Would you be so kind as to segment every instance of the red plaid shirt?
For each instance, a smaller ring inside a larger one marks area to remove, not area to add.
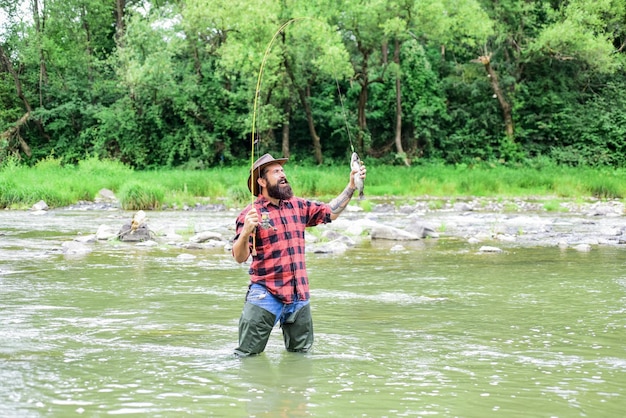
[[[253,204],[260,216],[260,223],[256,231],[256,247],[257,255],[253,257],[249,273],[251,277],[251,284],[256,283],[265,286],[272,294],[285,303],[293,303],[296,294],[301,302],[310,298],[309,284],[305,262],[305,228],[330,222],[331,211],[328,205],[314,202],[295,197],[285,201],[280,201],[279,206],[274,205],[260,195]],[[245,215],[250,210],[251,204],[241,212],[236,221],[236,234],[233,240],[237,240],[243,228]],[[249,242],[250,249],[252,249],[252,235]]]

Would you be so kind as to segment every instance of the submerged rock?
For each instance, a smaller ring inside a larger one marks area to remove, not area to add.
[[[137,246],[148,247],[153,247],[158,246],[158,243],[156,241],[149,239],[148,240],[142,241],[137,243]]]
[[[576,251],[583,252],[587,252],[591,251],[592,248],[590,244],[578,244],[573,247]]]
[[[78,255],[87,254],[92,252],[92,247],[81,242],[75,241],[67,241],[62,244],[62,253],[70,255]]]
[[[114,228],[106,225],[100,225],[95,235],[97,240],[107,240],[112,239],[117,237],[118,235]]]
[[[79,236],[74,239],[74,241],[81,243],[92,243],[96,242],[96,236],[95,234],[91,234],[89,235]]]
[[[211,240],[217,240],[219,241],[223,239],[223,237],[221,233],[210,231],[205,231],[196,234],[188,239],[191,242],[198,243],[202,243]]]
[[[127,242],[139,242],[151,240],[151,233],[147,225],[144,224],[132,230],[132,223],[126,223],[121,228],[117,235],[120,241]]]
[[[499,253],[503,252],[503,250],[497,247],[487,246],[483,246],[479,248],[479,253]]]

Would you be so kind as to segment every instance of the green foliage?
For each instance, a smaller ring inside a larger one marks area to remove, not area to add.
[[[25,200],[21,190],[17,186],[14,180],[3,176],[0,179],[0,208],[10,208],[17,204],[21,203]]]
[[[445,141],[446,125],[449,121],[445,100],[438,76],[429,59],[426,50],[414,40],[403,43],[402,56],[402,64],[403,84],[402,97],[407,109],[403,121],[406,126],[407,134],[405,151],[412,155],[429,157],[437,154],[436,150],[439,144]]]
[[[365,200],[367,199],[360,200],[356,199],[358,200],[355,200],[355,205],[359,207],[365,212],[371,212],[374,206],[371,200]]]
[[[132,181],[124,184],[120,189],[118,196],[122,209],[129,210],[149,210],[160,209],[164,199],[165,191],[161,186],[137,181]]]
[[[241,207],[245,206],[252,201],[252,196],[250,192],[247,188],[247,186],[238,185],[234,185],[227,190],[227,196],[229,200],[233,205]]]
[[[8,2],[0,42],[11,64],[0,63],[0,160],[17,155],[31,166],[53,155],[62,165],[76,164],[91,157],[116,160],[135,169],[190,167],[201,169],[235,166],[249,157],[252,128],[259,137],[258,152],[282,153],[283,127],[290,127],[285,151],[299,162],[315,162],[311,137],[313,129],[320,138],[325,163],[346,162],[352,142],[364,159],[394,165],[442,162],[449,164],[525,164],[545,157],[564,166],[626,167],[626,77],[624,48],[626,8],[623,0],[594,2],[488,1],[425,0],[418,2],[371,0],[343,0],[338,2],[230,1],[143,2],[126,2],[123,33],[118,39],[115,3],[110,1],[57,0],[40,3],[39,22],[19,16],[14,2]],[[488,56],[501,93],[512,112],[514,135],[505,136],[502,104],[494,96],[494,83],[477,57]],[[395,147],[396,79],[401,87],[403,153]],[[305,177],[302,190],[312,194],[325,193],[324,183]],[[21,140],[33,150],[30,158],[20,149]],[[28,121],[8,132],[31,109]],[[399,61],[393,57],[396,41],[401,46]]]
[[[587,102],[574,106],[571,113],[564,118],[570,129],[572,136],[563,148],[553,150],[553,155],[557,161],[564,163],[595,166],[626,166],[626,116],[622,110],[626,104],[626,92],[621,82],[611,81],[598,94],[591,96]],[[568,150],[576,155],[570,155],[570,160],[565,159]],[[579,160],[570,162],[573,157]]]
[[[560,201],[557,199],[551,199],[544,202],[543,203],[543,208],[548,212],[563,212],[567,210],[562,206]]]
[[[43,199],[51,207],[67,206],[82,200],[92,201],[100,189],[109,188],[117,194],[122,208],[130,210],[160,209],[164,206],[204,204],[208,202],[240,207],[251,202],[252,197],[247,188],[248,167],[233,167],[195,171],[177,170],[135,171],[120,163],[89,158],[74,165],[63,164],[59,158],[49,158],[32,167],[7,161],[0,171],[0,208],[26,208]],[[411,167],[379,165],[368,166],[368,175],[365,182],[365,201],[354,199],[352,203],[360,206],[366,211],[371,209],[371,202],[389,197],[403,197],[427,196],[439,198],[433,200],[433,205],[454,196],[557,196],[561,198],[580,198],[623,199],[626,195],[626,170],[558,166],[543,160],[513,167],[502,164],[449,165],[425,163]],[[344,164],[321,167],[291,163],[286,166],[287,175],[296,195],[326,201],[335,197],[348,183],[349,168]]]
[[[619,69],[621,65],[619,55],[614,53],[615,49],[611,38],[617,34],[618,38],[624,34],[624,29],[619,29],[626,14],[623,1],[604,1],[592,2],[580,0],[565,3],[560,10],[552,12],[554,20],[543,29],[533,44],[531,49],[536,53],[540,53],[560,59],[575,59],[584,63],[596,72],[601,73],[611,73]]]
[[[133,169],[127,165],[115,160],[105,159],[99,159],[95,157],[89,157],[78,162],[77,166],[80,174],[88,174],[96,177],[101,176],[105,177],[131,175],[133,173]]]

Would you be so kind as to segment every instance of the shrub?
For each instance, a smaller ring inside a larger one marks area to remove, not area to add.
[[[161,186],[137,182],[130,182],[122,185],[118,197],[122,208],[126,210],[149,210],[158,209],[161,207],[165,193]]]
[[[594,179],[588,187],[591,195],[600,199],[612,199],[616,198],[620,199],[624,197],[622,185],[615,179],[607,178],[602,179]]]
[[[228,193],[228,197],[231,202],[237,206],[244,206],[251,202],[252,196],[246,185],[244,186],[236,185],[229,188],[227,192]]]
[[[15,182],[11,179],[6,179],[2,178],[4,179],[0,179],[0,208],[10,208],[14,204],[22,201],[21,191],[16,186]]]

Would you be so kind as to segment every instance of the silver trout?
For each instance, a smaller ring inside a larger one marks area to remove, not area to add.
[[[351,167],[352,171],[357,171],[353,174],[354,178],[354,183],[356,187],[359,192],[359,199],[362,200],[364,195],[364,180],[361,176],[361,172],[360,171],[362,163],[357,153],[353,152],[351,159]]]

